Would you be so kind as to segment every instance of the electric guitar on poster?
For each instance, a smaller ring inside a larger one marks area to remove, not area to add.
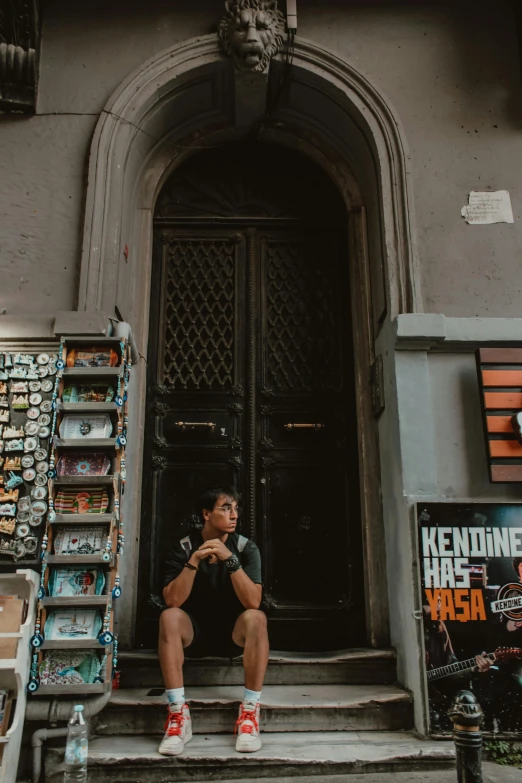
[[[477,666],[475,657],[466,660],[457,662],[438,668],[432,669],[427,671],[427,678],[429,682],[437,680],[475,668]],[[515,648],[502,647],[495,650],[496,651],[483,656],[492,662],[506,663],[512,660],[522,660],[522,648]]]

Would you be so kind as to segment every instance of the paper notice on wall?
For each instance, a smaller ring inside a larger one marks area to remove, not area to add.
[[[472,191],[469,196],[469,204],[461,209],[461,213],[467,223],[472,225],[502,223],[513,223],[514,221],[509,192],[505,190],[484,192]]]

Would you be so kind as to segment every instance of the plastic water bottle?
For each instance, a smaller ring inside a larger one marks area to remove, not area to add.
[[[87,783],[88,730],[88,726],[83,715],[84,705],[76,705],[72,716],[68,725],[68,731],[65,754],[65,768],[64,783]]]

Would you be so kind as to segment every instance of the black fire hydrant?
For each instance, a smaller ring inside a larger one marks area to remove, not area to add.
[[[482,783],[482,732],[480,728],[484,717],[483,712],[473,693],[469,691],[463,690],[457,693],[448,713],[453,723],[453,737],[456,749],[457,779],[459,783]]]

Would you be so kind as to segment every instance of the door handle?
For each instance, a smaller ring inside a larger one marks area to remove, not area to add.
[[[216,428],[216,424],[212,422],[184,422],[180,421],[175,423],[176,426],[183,430],[198,428],[206,428],[212,431]]]
[[[284,425],[284,428],[288,430],[299,429],[312,429],[317,430],[321,429],[325,427],[325,425],[321,423],[288,423]]]

